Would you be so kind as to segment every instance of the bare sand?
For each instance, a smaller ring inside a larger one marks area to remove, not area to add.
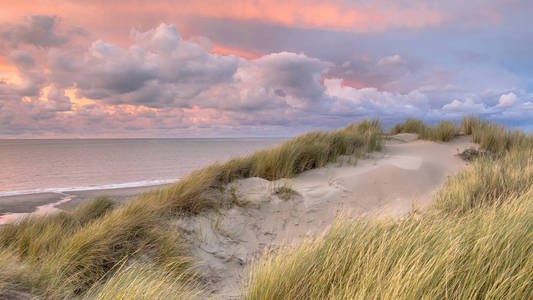
[[[339,216],[352,217],[367,214],[390,217],[401,216],[415,209],[425,209],[430,203],[434,192],[444,183],[445,179],[467,163],[456,155],[464,149],[475,146],[468,137],[459,137],[450,142],[440,143],[418,140],[413,134],[400,134],[386,141],[383,151],[370,154],[367,158],[358,160],[356,164],[347,157],[324,168],[307,171],[292,179],[284,179],[272,182],[259,178],[250,178],[233,182],[226,190],[226,197],[236,197],[241,204],[228,209],[176,220],[175,225],[184,232],[191,245],[191,251],[199,260],[199,270],[206,275],[215,299],[238,299],[250,263],[261,256],[264,251],[300,241],[306,237],[315,237],[323,233]],[[281,199],[275,194],[276,188],[285,185],[290,187],[298,193],[288,200]]]

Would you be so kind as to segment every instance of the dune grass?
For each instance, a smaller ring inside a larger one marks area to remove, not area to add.
[[[500,154],[513,149],[518,149],[533,148],[533,136],[528,135],[521,131],[516,129],[508,129],[504,126],[488,121],[483,121],[473,116],[463,118],[460,128],[466,135],[471,135],[473,142],[478,144],[483,148],[496,154]]]
[[[454,217],[434,215],[417,218],[411,217],[399,220],[380,221],[360,219],[340,222],[333,227],[326,236],[316,241],[306,241],[295,249],[282,249],[276,254],[265,255],[252,269],[245,299],[530,299],[533,294],[533,255],[533,194],[531,190],[520,196],[512,196],[503,206],[490,208],[462,217]]]
[[[390,129],[390,134],[409,133],[414,133],[418,134],[420,139],[426,139],[436,141],[441,141],[445,142],[450,140],[458,134],[458,129],[455,123],[448,121],[441,121],[434,126],[427,125],[422,121],[418,119],[413,118],[409,118],[405,121],[397,124]]]
[[[273,194],[277,196],[279,198],[283,200],[289,200],[294,197],[298,195],[298,192],[293,189],[292,185],[288,182],[284,182],[282,183],[274,186],[273,189]]]
[[[194,287],[196,284],[184,273],[177,274],[169,270],[169,268],[160,268],[158,265],[134,263],[127,266],[122,266],[107,281],[100,285],[95,285],[84,295],[83,299],[90,300],[105,300],[112,299],[123,300],[136,299],[140,300],[163,299],[194,299],[202,294],[200,290]]]
[[[526,193],[533,185],[533,148],[525,148],[523,149],[515,148],[508,152],[504,153],[498,158],[483,156],[476,159],[469,168],[463,169],[456,175],[448,179],[443,187],[436,195],[434,202],[436,208],[447,213],[458,214],[463,214],[478,208],[502,204],[504,202],[515,197]]]
[[[327,132],[312,132],[293,138],[274,148],[263,150],[241,158],[232,159],[225,163],[218,163],[196,171],[170,187],[145,193],[126,204],[113,209],[102,199],[93,201],[71,213],[62,213],[50,216],[28,218],[18,223],[3,227],[0,231],[0,249],[9,250],[20,263],[21,268],[29,267],[34,274],[23,289],[31,290],[33,294],[52,299],[79,297],[105,281],[115,288],[117,283],[106,279],[114,277],[118,265],[128,261],[144,260],[164,271],[169,264],[175,265],[172,272],[176,275],[188,273],[187,278],[196,276],[187,272],[190,260],[179,245],[183,244],[177,233],[168,230],[168,220],[184,214],[195,214],[210,209],[232,205],[222,201],[221,192],[227,184],[236,179],[256,176],[271,180],[292,177],[307,170],[324,166],[342,155],[359,156],[367,152],[379,150],[381,146],[381,127],[378,121],[364,121],[338,130]],[[147,274],[137,278],[127,274],[121,278],[152,281],[158,276]],[[168,287],[175,284],[163,284]]]
[[[21,258],[25,258],[29,260],[36,261],[48,253],[56,251],[59,244],[63,239],[68,237],[80,228],[92,220],[99,218],[109,211],[113,209],[114,204],[108,197],[99,197],[88,202],[82,205],[71,212],[61,212],[56,214],[34,217],[27,217],[14,224],[6,224],[0,228],[0,247],[5,248],[10,248],[16,252]]]

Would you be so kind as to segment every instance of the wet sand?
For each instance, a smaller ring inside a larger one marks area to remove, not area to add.
[[[9,196],[4,196],[0,197],[0,224],[10,221],[27,214],[37,212],[41,213],[54,212],[58,210],[71,210],[84,202],[93,198],[101,196],[108,196],[114,201],[122,203],[145,191],[163,187],[166,185],[157,185],[153,186],[149,186],[111,189],[61,192],[52,192],[29,194]]]

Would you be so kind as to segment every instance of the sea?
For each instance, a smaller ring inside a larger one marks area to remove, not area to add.
[[[192,171],[218,161],[222,162],[228,159],[251,153],[259,149],[273,146],[282,142],[284,138],[186,138],[181,139],[20,139],[0,140],[0,196],[8,196],[47,192],[60,192],[150,186],[178,181]]]

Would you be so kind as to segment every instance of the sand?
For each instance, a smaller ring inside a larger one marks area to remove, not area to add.
[[[27,194],[0,197],[0,225],[15,221],[31,213],[39,215],[53,213],[62,210],[70,210],[91,199],[100,196],[108,196],[116,202],[122,203],[145,191],[152,189],[160,188],[166,185],[158,185],[154,186],[149,186],[111,189],[61,192],[54,192]]]
[[[393,137],[387,141],[383,151],[371,154],[355,164],[345,157],[338,162],[323,168],[307,171],[292,179],[285,179],[272,182],[259,178],[250,178],[234,182],[227,187],[225,197],[235,197],[240,204],[228,209],[176,220],[175,225],[184,232],[191,245],[190,252],[199,259],[198,269],[207,276],[209,287],[213,289],[212,298],[227,299],[239,298],[242,284],[246,280],[247,268],[253,260],[258,258],[267,250],[275,249],[281,245],[296,243],[307,237],[315,237],[323,233],[339,216],[350,217],[368,214],[378,217],[399,217],[415,209],[422,210],[430,204],[434,192],[443,184],[447,177],[456,172],[467,163],[456,155],[464,149],[475,146],[468,137],[459,137],[448,143],[440,143],[416,140],[416,135],[404,134]],[[275,193],[277,188],[286,184],[298,193],[288,200],[280,199]]]

